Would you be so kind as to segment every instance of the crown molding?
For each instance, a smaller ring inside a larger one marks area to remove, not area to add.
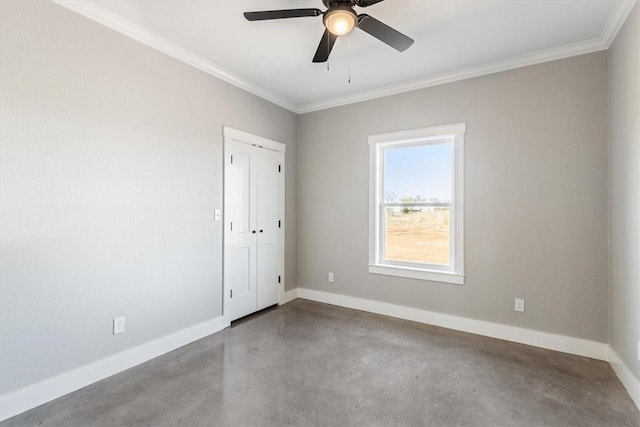
[[[543,50],[515,57],[483,64],[455,71],[442,73],[411,81],[401,83],[342,97],[333,98],[303,105],[298,108],[297,113],[302,114],[337,107],[416,90],[509,70],[608,49],[612,42],[636,4],[638,0],[618,0],[615,5],[599,37],[584,41]]]
[[[495,61],[450,72],[442,73],[411,81],[362,92],[352,95],[334,98],[304,105],[298,107],[298,113],[302,114],[379,98],[472,78],[523,67],[608,49],[605,43],[600,37],[594,39],[539,51],[511,58]]]
[[[637,0],[621,0],[615,3],[614,8],[607,21],[600,37],[608,48],[612,43],[637,2]]]
[[[103,8],[92,1],[80,0],[51,0],[55,3],[90,19],[172,57],[220,79],[239,88],[295,113],[298,113],[295,105],[244,79],[190,51],[118,15]]]
[[[101,7],[92,1],[78,0],[52,0],[53,2],[95,21],[146,45],[203,71],[226,82],[295,113],[302,114],[351,104],[467,79],[584,54],[608,49],[638,0],[621,0],[617,1],[600,36],[593,39],[539,51],[511,58],[504,59],[462,69],[430,76],[415,80],[391,85],[346,96],[336,97],[298,106],[248,81],[178,45]]]

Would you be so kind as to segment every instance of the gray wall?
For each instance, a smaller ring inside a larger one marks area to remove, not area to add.
[[[636,5],[611,47],[609,51],[609,118],[610,122],[609,165],[610,172],[609,185],[610,297],[609,336],[610,344],[637,378],[640,379],[640,364],[637,353],[637,344],[640,340],[640,77],[640,6]]]
[[[232,86],[50,2],[1,2],[1,194],[0,335],[0,393],[4,393],[220,315],[221,311],[222,223],[213,221],[213,209],[222,207],[222,147],[221,128],[223,124],[287,143],[287,240],[286,275],[289,288],[295,287],[295,159],[296,115]],[[111,319],[120,315],[127,315],[127,333],[111,336]]]
[[[607,52],[600,52],[303,115],[298,123],[298,286],[331,292],[598,341],[607,343]],[[466,121],[465,154],[465,258],[466,282],[464,286],[368,274],[368,135],[372,134]],[[526,313],[513,312],[514,297],[526,298]],[[335,284],[326,282],[329,271],[335,272]]]
[[[300,116],[295,115],[49,2],[1,2],[1,75],[0,214],[2,239],[0,249],[0,393],[5,393],[153,339],[221,315],[222,223],[213,221],[212,211],[222,205],[222,141],[219,130],[223,124],[287,143],[287,289],[300,286],[605,342],[607,338],[607,53],[596,53]],[[460,286],[368,274],[368,134],[466,121],[466,285]],[[611,49],[611,343],[640,377],[634,354],[639,312],[629,302],[638,297],[638,130],[633,118],[638,116],[638,60],[629,40],[638,33],[638,7]],[[127,333],[111,336],[111,318],[127,315]],[[513,312],[513,297],[525,297],[528,310],[523,314]],[[336,272],[336,283],[326,283],[328,271]]]

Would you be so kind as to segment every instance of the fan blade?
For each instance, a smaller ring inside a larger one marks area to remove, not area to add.
[[[322,10],[310,8],[308,9],[299,9],[277,10],[267,11],[245,12],[244,17],[249,21],[256,21],[289,18],[306,17],[310,17],[322,15]]]
[[[361,7],[367,7],[380,2],[384,0],[355,0],[355,5]]]
[[[337,36],[331,33],[326,29],[317,49],[313,59],[313,63],[325,62],[327,61],[330,53],[337,39]]]
[[[358,22],[357,26],[362,30],[399,51],[404,51],[414,43],[414,40],[372,17],[366,14],[362,14],[358,16]]]

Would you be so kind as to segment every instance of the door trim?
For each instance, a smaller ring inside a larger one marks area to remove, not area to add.
[[[252,145],[273,150],[273,151],[286,152],[286,145],[282,143],[263,137],[251,134],[250,133],[235,129],[228,126],[223,126],[222,134],[226,142],[227,139]]]

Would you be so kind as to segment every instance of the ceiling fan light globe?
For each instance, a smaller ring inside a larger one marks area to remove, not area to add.
[[[337,36],[345,35],[352,31],[356,24],[357,20],[357,16],[353,10],[349,8],[334,8],[336,9],[331,9],[326,12],[324,18],[324,24],[328,31]]]

